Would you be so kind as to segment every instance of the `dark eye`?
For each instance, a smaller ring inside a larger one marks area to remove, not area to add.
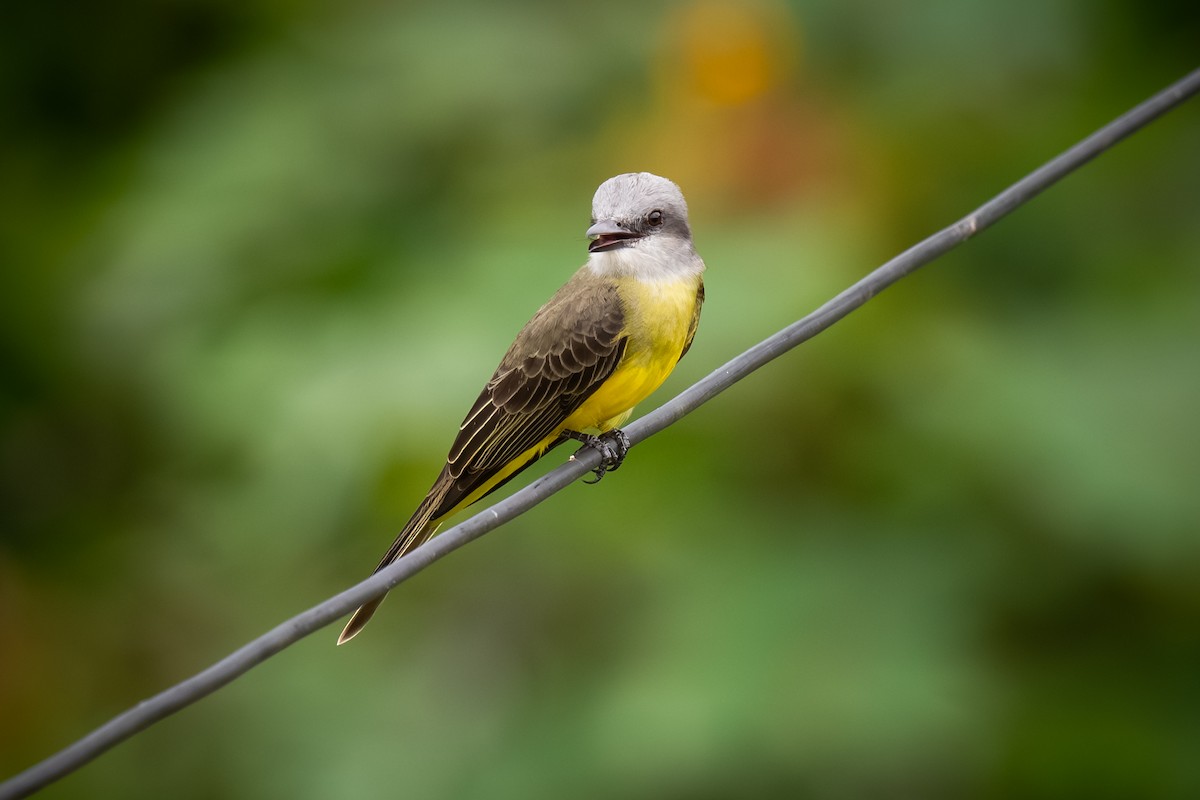
[[[649,225],[653,227],[660,227],[663,223],[664,218],[662,211],[657,209],[652,211],[647,215],[646,220]]]

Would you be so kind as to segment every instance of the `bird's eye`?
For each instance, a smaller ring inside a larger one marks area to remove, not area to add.
[[[659,227],[663,224],[664,218],[662,211],[657,209],[652,211],[647,215],[646,220],[649,225],[653,227]]]

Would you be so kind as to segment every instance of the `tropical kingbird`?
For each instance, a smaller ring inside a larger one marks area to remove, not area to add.
[[[523,327],[463,421],[440,475],[376,568],[376,573],[428,539],[446,517],[495,490],[549,450],[573,438],[602,452],[596,480],[619,466],[629,442],[619,428],[637,404],[660,386],[689,348],[695,333],[704,297],[702,276],[705,266],[693,247],[684,196],[673,182],[649,173],[626,173],[601,183],[593,199],[588,261]],[[338,638],[339,645],[358,635],[383,600],[382,596],[359,607]]]

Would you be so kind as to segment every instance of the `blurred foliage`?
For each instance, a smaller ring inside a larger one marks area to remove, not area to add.
[[[696,345],[658,399],[696,379],[1195,66],[1196,4],[1116,2],[730,3],[309,3],[140,0],[113,5],[9,4],[0,27],[0,510],[0,775],[12,774],[301,609],[364,577],[433,478],[461,416],[519,326],[582,260],[591,191],[615,172],[646,169],[674,178],[689,197],[698,246],[709,264],[708,303]],[[332,628],[46,790],[46,798],[143,797],[1200,797],[1200,431],[1200,147],[1200,108],[1193,102],[1145,130],[1008,219],[637,450],[625,468],[598,488],[574,487],[398,590],[363,638],[336,650]]]

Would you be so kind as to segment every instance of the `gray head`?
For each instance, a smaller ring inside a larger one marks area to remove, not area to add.
[[[586,234],[593,239],[588,250],[593,253],[641,247],[645,240],[670,237],[690,241],[686,202],[680,190],[672,181],[649,173],[643,172],[622,174],[609,179],[600,185],[594,196],[592,210],[592,224]]]

